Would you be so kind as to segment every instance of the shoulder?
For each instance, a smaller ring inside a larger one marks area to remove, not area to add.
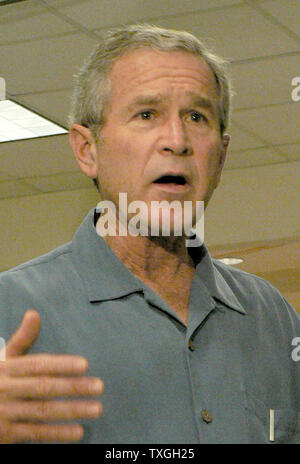
[[[64,276],[68,275],[70,271],[74,272],[72,264],[72,250],[71,243],[67,243],[43,255],[24,263],[4,272],[0,273],[0,306],[4,300],[6,305],[9,300],[21,300],[26,295],[43,294],[48,293],[53,289],[59,288],[59,284]]]
[[[228,284],[236,289],[249,294],[250,291],[254,290],[268,293],[273,294],[273,293],[278,294],[278,290],[268,281],[254,274],[247,272],[235,267],[225,264],[218,260],[213,258],[212,260],[215,268],[220,275],[225,279]]]
[[[8,338],[22,320],[23,315],[27,309],[33,308],[39,312],[42,318],[46,320],[48,316],[60,308],[64,307],[69,296],[72,291],[76,292],[80,285],[76,274],[76,270],[72,263],[72,248],[71,244],[65,244],[48,253],[24,263],[4,272],[0,273],[0,329],[2,337]]]
[[[20,279],[25,278],[27,274],[31,275],[35,273],[37,274],[47,272],[54,266],[57,268],[62,267],[70,257],[71,251],[71,243],[67,243],[53,250],[38,257],[16,266],[6,271],[0,272],[0,284],[10,280]]]
[[[214,268],[217,275],[224,279],[246,311],[257,316],[274,318],[278,321],[283,319],[295,323],[299,331],[300,323],[300,316],[276,287],[268,281],[258,276],[225,264],[216,259],[213,259]]]

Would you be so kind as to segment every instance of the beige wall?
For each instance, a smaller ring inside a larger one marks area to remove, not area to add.
[[[23,197],[0,201],[0,244],[1,258],[0,269],[5,269],[9,268],[48,251],[57,246],[71,240],[73,234],[76,229],[89,210],[97,203],[98,199],[96,189],[92,188],[71,191],[52,193],[27,197]]]

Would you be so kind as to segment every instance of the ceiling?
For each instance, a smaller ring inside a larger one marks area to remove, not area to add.
[[[224,181],[234,185],[234,189],[224,187],[213,202],[224,223],[224,228],[210,226],[212,231],[211,249],[215,256],[243,255],[245,261],[240,267],[260,275],[274,283],[300,311],[300,254],[299,200],[300,148],[299,113],[300,103],[292,100],[292,79],[300,74],[300,0],[209,0],[87,0],[25,0],[18,2],[0,1],[0,76],[5,77],[8,97],[65,126],[70,102],[72,77],[105,29],[125,23],[148,22],[165,27],[188,30],[201,38],[218,53],[229,59],[235,93],[231,126],[231,149],[225,166]],[[66,135],[57,136],[0,144],[0,209],[18,199],[42,198],[52,193],[80,190],[86,192],[92,188],[89,180],[79,173],[71,154]],[[251,222],[245,216],[245,208],[238,198],[244,198],[248,209],[255,206],[256,213],[251,213]],[[214,224],[214,212],[208,213],[210,224]],[[7,268],[9,260],[0,263],[0,269]],[[229,215],[238,217],[233,225]],[[231,206],[234,199],[234,215]]]

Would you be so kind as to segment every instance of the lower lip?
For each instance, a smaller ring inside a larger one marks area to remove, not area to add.
[[[160,189],[167,192],[174,193],[183,193],[188,191],[190,187],[187,183],[183,185],[174,183],[154,183],[152,184],[156,186]]]

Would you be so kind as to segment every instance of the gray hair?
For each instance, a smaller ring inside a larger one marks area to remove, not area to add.
[[[75,77],[75,83],[70,113],[68,120],[69,124],[77,123],[89,128],[96,139],[105,120],[104,111],[110,95],[110,85],[109,74],[116,60],[127,51],[147,47],[163,51],[184,51],[202,57],[210,67],[214,74],[219,90],[219,109],[221,134],[227,127],[229,122],[231,93],[231,86],[226,67],[226,60],[215,55],[201,42],[194,36],[188,32],[165,29],[146,24],[119,27],[107,32],[93,52]]]

